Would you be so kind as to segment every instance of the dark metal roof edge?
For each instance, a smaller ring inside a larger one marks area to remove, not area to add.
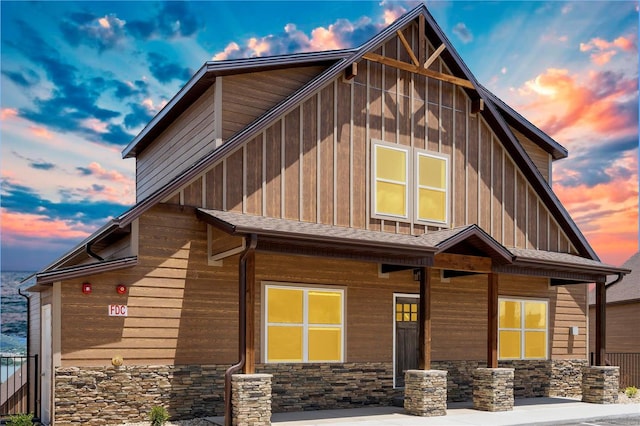
[[[343,49],[330,51],[314,52],[305,52],[286,55],[263,57],[234,59],[222,61],[207,61],[200,68],[167,104],[140,132],[122,151],[122,158],[130,158],[135,156],[136,148],[155,126],[159,124],[174,107],[203,79],[214,77],[227,71],[240,71],[245,72],[252,69],[268,67],[270,68],[324,61],[340,60],[352,53],[355,49]]]
[[[546,197],[549,204],[556,209],[561,218],[569,228],[574,238],[568,235],[569,239],[575,244],[580,251],[587,254],[594,260],[599,261],[599,258],[562,204],[523,148],[513,133],[497,110],[496,106],[491,99],[485,98],[486,109],[494,118],[518,155],[524,163],[531,175],[529,181],[535,188],[533,189],[542,190],[537,193],[544,199]],[[563,224],[559,223],[561,227],[564,228]]]
[[[514,258],[514,265],[519,266],[532,266],[549,269],[549,267],[557,267],[566,270],[578,270],[582,272],[586,272],[598,274],[604,274],[608,275],[621,274],[625,275],[631,272],[630,270],[601,263],[601,266],[597,265],[587,265],[568,262],[529,258],[515,255]]]
[[[79,265],[48,272],[36,273],[36,285],[46,284],[61,280],[71,279],[93,274],[101,273],[124,268],[134,266],[139,262],[137,256],[130,256],[128,257],[94,263]]]
[[[546,148],[543,146],[541,148],[553,155],[555,160],[565,158],[568,156],[568,150],[524,117],[492,92],[479,83],[479,87],[485,96],[489,97],[500,109],[506,113],[537,137],[540,145],[546,145]]]
[[[119,223],[119,219],[111,219],[111,220],[83,240],[75,247],[45,267],[40,271],[44,272],[49,271],[57,268],[64,263],[84,251],[87,244],[92,244],[107,236],[117,229],[122,228]]]

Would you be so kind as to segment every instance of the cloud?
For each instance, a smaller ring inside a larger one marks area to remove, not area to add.
[[[243,47],[235,42],[229,43],[224,50],[213,55],[212,60],[220,60],[277,55],[302,52],[343,49],[361,45],[382,28],[383,24],[375,24],[369,17],[363,17],[354,22],[344,19],[339,19],[327,27],[319,27],[312,29],[309,35],[298,29],[295,24],[290,23],[285,26],[283,32],[260,37],[249,38]]]
[[[23,160],[27,161],[29,167],[33,168],[33,169],[49,171],[58,168],[55,164],[42,159],[33,159],[22,155],[15,150],[11,152],[14,156]]]
[[[453,34],[455,34],[465,45],[473,40],[473,35],[469,29],[468,29],[464,23],[460,22],[455,25],[452,30]]]
[[[203,23],[197,13],[193,13],[188,2],[178,1],[170,1],[168,2],[163,2],[160,9],[158,9],[156,14],[145,21],[133,20],[126,24],[126,30],[132,35],[143,39],[189,37],[194,35],[203,27]]]
[[[4,108],[0,109],[0,120],[8,120],[14,118],[18,116],[18,110],[14,108]]]
[[[117,216],[126,208],[125,204],[108,201],[94,200],[87,197],[79,198],[73,191],[65,190],[60,191],[63,197],[60,202],[56,202],[42,198],[35,190],[7,179],[0,182],[0,190],[2,197],[2,209],[8,213],[34,215],[46,217],[50,221],[64,221],[70,226],[79,227],[94,226],[103,222],[111,217]],[[3,226],[5,216],[3,214]]]
[[[637,44],[634,36],[620,36],[612,41],[608,41],[597,37],[592,39],[586,43],[580,43],[579,48],[581,52],[591,52],[590,57],[592,62],[597,65],[601,66],[607,64],[619,51],[629,52],[633,52],[637,51]]]
[[[96,162],[92,162],[86,167],[76,167],[76,170],[83,176],[93,176],[101,180],[106,180],[104,181],[123,183],[128,185],[132,185],[133,183],[131,179],[123,174],[117,171],[113,170],[107,170],[103,168],[100,164]]]
[[[126,36],[124,29],[125,21],[121,20],[114,14],[105,15],[100,17],[86,12],[72,13],[68,19],[63,20],[60,25],[61,31],[66,41],[71,45],[76,47],[82,44],[96,49],[100,52],[113,48],[123,43]]]
[[[154,52],[150,52],[146,55],[149,62],[149,68],[152,75],[161,83],[168,83],[175,79],[182,83],[187,82],[193,73],[193,71],[186,67],[181,66],[180,63],[170,62],[168,58],[161,54]]]
[[[30,126],[29,129],[33,135],[39,138],[47,139],[51,139],[53,136],[46,128],[42,127],[34,126]]]
[[[17,71],[3,70],[2,73],[4,75],[15,84],[23,88],[27,89],[36,86],[40,82],[40,78],[34,71],[30,69],[25,69],[27,70]]]

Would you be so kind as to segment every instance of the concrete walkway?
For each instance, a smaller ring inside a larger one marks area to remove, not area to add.
[[[472,403],[452,403],[448,405],[447,415],[438,417],[418,417],[405,414],[404,409],[399,407],[374,407],[336,410],[327,410],[285,413],[276,413],[272,415],[272,424],[279,426],[313,426],[317,425],[364,426],[412,426],[416,425],[435,426],[496,426],[519,425],[555,425],[575,421],[583,421],[606,418],[638,416],[638,422],[640,426],[640,404],[611,404],[607,405],[583,403],[576,399],[562,398],[533,398],[529,399],[516,399],[513,411],[503,412],[485,412],[472,409]],[[225,420],[220,417],[206,419],[214,424],[223,425]],[[584,423],[588,425],[596,426],[591,423]]]
[[[505,412],[486,412],[473,410],[470,403],[450,403],[446,416],[436,417],[418,417],[405,414],[401,407],[379,407],[288,413],[275,413],[272,417],[272,424],[279,426],[297,426],[330,425],[353,426],[411,426],[415,425],[454,426],[478,425],[491,426],[546,424],[550,425],[577,420],[599,419],[604,417],[633,416],[640,416],[640,404],[618,404],[604,405],[583,403],[575,399],[559,398],[516,399],[513,411]]]

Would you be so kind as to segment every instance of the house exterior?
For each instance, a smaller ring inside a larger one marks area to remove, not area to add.
[[[631,273],[618,283],[606,288],[606,336],[607,362],[621,366],[621,387],[632,386],[640,386],[640,329],[635,325],[640,315],[640,251],[629,258],[621,267],[631,270]],[[595,323],[596,306],[595,291],[591,290],[589,294],[589,324]],[[589,341],[589,349],[591,353],[595,352],[595,336],[592,331]]]
[[[233,413],[235,423],[268,423],[269,412],[389,405],[408,392],[407,371],[436,371],[446,400],[471,400],[475,370],[507,370],[514,397],[581,395],[582,368],[588,365],[587,282],[603,282],[627,270],[602,263],[551,189],[553,162],[567,156],[567,151],[478,83],[423,5],[412,10],[362,46],[355,49],[207,63],[123,151],[123,157],[136,159],[137,203],[38,274],[32,288],[32,351],[42,359],[42,417],[45,422],[106,424],[144,418],[152,405],[165,405],[176,419]],[[242,380],[255,378],[269,409],[242,400]],[[249,421],[238,416],[244,411],[262,416]]]

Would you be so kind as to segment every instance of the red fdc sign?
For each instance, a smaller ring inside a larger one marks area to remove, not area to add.
[[[108,312],[109,316],[115,316],[126,317],[127,315],[127,306],[125,305],[119,305],[116,304],[112,305],[108,305]]]

